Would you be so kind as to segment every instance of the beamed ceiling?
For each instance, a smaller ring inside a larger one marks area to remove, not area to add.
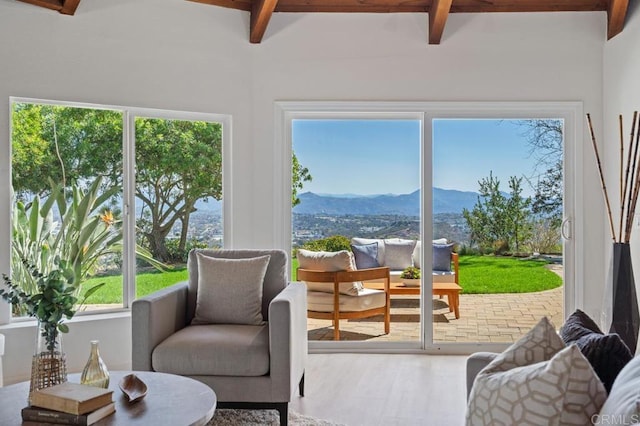
[[[448,16],[452,13],[532,12],[555,12],[580,11],[589,12],[606,11],[608,18],[607,38],[610,39],[623,30],[629,0],[187,0],[211,5],[247,11],[251,14],[249,34],[250,43],[260,43],[263,37],[273,13],[283,12],[296,13],[311,13],[315,12],[332,13],[429,13],[429,44],[440,44]],[[64,14],[73,15],[81,0],[19,0],[24,2],[59,11]]]

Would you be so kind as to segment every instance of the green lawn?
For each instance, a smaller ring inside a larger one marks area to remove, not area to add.
[[[562,283],[562,279],[556,274],[545,268],[546,262],[537,260],[526,260],[508,257],[482,256],[460,256],[459,265],[460,274],[459,281],[465,294],[512,293],[518,293],[535,292],[559,287]],[[296,269],[298,265],[297,259],[292,258],[292,275],[294,282],[296,279]]]
[[[555,273],[545,268],[546,262],[538,260],[529,260],[507,257],[483,256],[459,256],[459,282],[465,294],[510,293],[521,293],[534,292],[556,288],[562,285],[562,279]]]
[[[465,294],[509,293],[517,293],[534,292],[559,287],[562,283],[561,278],[544,267],[545,262],[536,260],[525,260],[507,257],[483,256],[461,256],[459,261],[460,273],[459,281]],[[188,273],[186,267],[180,267],[168,272],[151,271],[138,274],[136,284],[138,298],[181,281],[188,280]],[[122,275],[109,276],[92,278],[83,284],[83,291],[99,283],[106,282],[105,286],[92,295],[85,303],[92,304],[101,304],[122,303]],[[296,280],[297,259],[292,258],[292,280]]]
[[[173,270],[166,272],[153,271],[141,273],[136,276],[136,296],[140,297],[171,285],[188,279],[188,272],[186,267],[178,267]],[[122,303],[122,275],[113,275],[93,278],[86,281],[83,285],[83,292],[97,284],[104,282],[106,285],[97,291],[87,299],[86,304],[101,304]]]

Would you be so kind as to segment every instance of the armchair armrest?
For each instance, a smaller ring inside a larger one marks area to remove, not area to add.
[[[158,344],[177,331],[185,327],[186,323],[186,310],[188,286],[188,282],[182,282],[135,300],[132,304],[132,369],[140,371],[153,371],[152,364],[152,352]]]
[[[297,386],[304,372],[308,350],[307,341],[307,309],[306,284],[298,282],[291,283],[272,300],[269,306],[270,372],[273,383],[272,398],[281,398],[283,403],[289,401],[293,391]]]
[[[467,358],[466,368],[467,390],[467,398],[468,398],[473,384],[476,377],[478,373],[492,361],[498,355],[497,353],[483,352],[478,352],[471,355]]]

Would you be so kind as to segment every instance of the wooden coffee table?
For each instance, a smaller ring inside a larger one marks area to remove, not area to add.
[[[192,379],[175,375],[152,372],[133,372],[148,386],[148,394],[140,401],[130,405],[119,388],[118,383],[122,377],[132,372],[115,371],[110,373],[110,382],[109,389],[113,390],[113,399],[116,404],[116,412],[93,425],[100,426],[125,425],[171,425],[198,426],[205,425],[213,416],[217,401],[216,396],[212,389],[204,384]],[[29,386],[29,381],[0,388],[0,426],[18,426],[22,424],[21,409],[27,405]],[[72,382],[79,383],[80,374],[72,374],[67,378]]]
[[[460,315],[459,310],[459,295],[462,287],[456,283],[451,283],[433,282],[432,294],[436,296],[447,296],[448,303],[450,312],[454,312],[455,318],[459,319]],[[391,282],[390,287],[390,295],[419,295],[421,291],[421,286],[408,286],[401,282]],[[384,289],[384,284],[376,282],[365,282],[364,284],[367,288]]]

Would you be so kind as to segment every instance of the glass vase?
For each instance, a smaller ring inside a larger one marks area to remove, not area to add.
[[[32,359],[32,367],[29,396],[34,391],[62,383],[67,381],[66,359],[65,354],[62,349],[62,342],[61,333],[57,328],[57,324],[46,323],[39,321],[37,331],[35,352]]]
[[[108,388],[109,384],[109,374],[106,366],[99,354],[99,349],[98,347],[99,341],[94,340],[90,342],[91,344],[91,349],[89,358],[84,368],[81,376],[80,383],[83,384],[103,388]]]

